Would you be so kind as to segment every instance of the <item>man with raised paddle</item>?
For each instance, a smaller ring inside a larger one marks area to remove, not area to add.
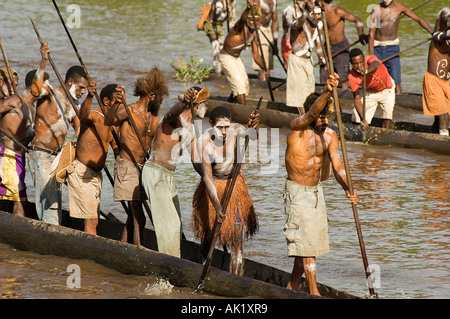
[[[287,289],[298,290],[302,274],[305,273],[311,295],[320,295],[316,283],[316,257],[329,252],[328,222],[325,202],[321,182],[329,177],[331,166],[337,182],[341,185],[350,201],[355,204],[359,201],[356,193],[350,194],[345,170],[339,155],[339,140],[336,132],[328,128],[329,107],[332,88],[338,86],[339,78],[336,73],[327,79],[327,90],[321,94],[317,93],[311,94],[305,102],[305,114],[294,119],[291,123],[287,139],[287,147],[285,156],[287,175],[285,194],[285,210],[287,218],[283,231],[287,240],[288,250],[288,256],[295,257],[293,271]]]
[[[141,187],[141,172],[154,138],[159,120],[159,111],[163,100],[169,93],[165,77],[156,66],[145,75],[141,77],[135,82],[134,95],[139,97],[138,102],[126,106],[130,112],[129,115],[124,106],[119,108],[119,104],[115,104],[106,114],[105,119],[105,125],[115,125],[120,126],[120,153],[115,162],[114,201],[128,201],[129,213],[124,231],[122,235],[122,240],[130,243],[134,241],[134,223],[137,222],[139,233],[139,242],[142,242],[143,229],[146,221],[142,205],[146,198],[142,198],[143,193]],[[125,102],[125,97],[122,86],[116,89],[122,94],[122,102]],[[138,132],[135,132],[133,124],[135,124]],[[132,120],[127,116],[132,115]]]
[[[25,216],[27,199],[25,179],[25,155],[28,145],[34,137],[35,129],[34,125],[36,110],[34,104],[41,94],[41,90],[44,80],[45,67],[49,51],[48,44],[44,43],[40,49],[42,59],[39,68],[36,72],[30,72],[30,76],[26,76],[26,90],[19,94],[14,94],[9,96],[0,102],[0,127],[2,131],[0,134],[0,199],[14,201],[13,213],[20,216]]]
[[[97,82],[92,80],[88,84],[88,94],[79,111],[80,127],[76,148],[76,156],[74,160],[67,169],[67,182],[69,197],[70,217],[79,218],[84,220],[84,230],[88,233],[96,235],[97,231],[98,218],[100,211],[101,189],[103,180],[101,170],[104,168],[108,151],[110,144],[116,155],[118,154],[118,147],[114,140],[110,127],[104,124],[104,115],[101,108],[93,110],[91,108],[93,98],[97,89]],[[101,91],[100,95],[105,111],[109,110],[115,102],[114,94],[117,84],[109,84]]]
[[[251,47],[253,59],[258,64],[260,68],[266,72],[266,78],[268,78],[268,71],[262,58],[259,52],[256,31],[257,27],[254,22],[259,23],[261,12],[261,7],[249,1],[248,6],[244,11],[239,19],[225,38],[224,45],[220,53],[219,59],[224,73],[231,88],[232,92],[228,100],[230,102],[236,102],[245,106],[245,96],[249,94],[250,86],[245,66],[240,56],[241,52],[247,47]],[[254,19],[252,17],[253,10]]]
[[[64,84],[70,93],[71,97],[67,97],[65,89],[62,86],[54,87],[47,85],[42,86],[42,93],[36,105],[35,135],[31,143],[31,148],[33,151],[30,155],[29,166],[32,174],[35,187],[36,197],[36,209],[39,220],[54,224],[60,224],[62,209],[62,184],[57,182],[55,178],[51,178],[51,174],[52,164],[63,147],[71,125],[78,135],[80,123],[75,111],[69,98],[73,99],[78,106],[80,104],[79,100],[86,93],[86,89],[88,82],[87,76],[82,66],[75,65],[69,68],[65,76]]]
[[[176,257],[181,257],[181,248],[180,250],[182,228],[180,207],[176,185],[173,178],[178,160],[185,149],[190,149],[192,162],[196,162],[193,156],[196,154],[195,147],[196,136],[193,122],[196,117],[203,118],[207,110],[207,100],[210,95],[208,88],[193,87],[185,91],[183,99],[170,108],[158,125],[151,149],[149,158],[144,165],[142,172],[142,184],[150,203],[158,247],[158,251]]]
[[[428,62],[428,67],[424,77],[422,93],[423,107],[424,116],[434,116],[435,120],[433,124],[433,133],[437,133],[448,136],[450,123],[450,86],[449,82],[450,78],[450,7],[445,7],[440,11],[436,20],[435,27],[432,40],[429,47]]]

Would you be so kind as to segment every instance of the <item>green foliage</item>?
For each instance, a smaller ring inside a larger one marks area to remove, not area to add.
[[[178,81],[186,83],[193,83],[197,84],[202,82],[210,76],[208,75],[212,72],[212,67],[205,67],[202,63],[204,59],[200,59],[196,56],[190,56],[190,61],[186,66],[181,68],[176,72],[174,77]]]

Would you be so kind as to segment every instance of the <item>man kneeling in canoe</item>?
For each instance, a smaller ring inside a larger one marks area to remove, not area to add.
[[[233,169],[239,144],[239,137],[249,133],[240,125],[231,125],[229,111],[224,107],[219,106],[212,111],[210,117],[210,122],[212,129],[207,130],[198,141],[200,145],[196,149],[201,150],[202,170],[202,178],[194,194],[193,201],[193,212],[191,224],[194,230],[195,236],[201,240],[202,255],[205,259],[214,237],[214,226],[216,219],[221,225],[217,243],[232,247],[232,263],[231,270],[233,274],[239,275],[241,269],[243,257],[243,231],[249,237],[256,233],[258,226],[257,217],[245,183],[244,175],[240,171],[225,212],[222,206],[224,197],[231,181]],[[259,114],[255,111],[250,116],[249,127],[254,129],[250,131],[256,133],[255,129],[259,122]]]
[[[297,290],[299,286],[301,277],[304,271],[311,294],[320,295],[316,285],[316,257],[329,252],[328,221],[323,192],[320,182],[328,178],[330,171],[330,160],[336,180],[345,190],[347,196],[355,205],[358,201],[357,194],[351,195],[348,188],[345,170],[339,155],[339,143],[337,133],[328,127],[329,110],[328,110],[332,88],[339,84],[339,78],[336,73],[327,79],[327,91],[320,94],[314,93],[308,97],[304,104],[305,114],[294,119],[290,125],[290,131],[287,137],[287,147],[285,156],[287,175],[285,195],[285,210],[287,217],[283,231],[287,240],[288,250],[288,256],[295,257],[293,271],[287,288]]]

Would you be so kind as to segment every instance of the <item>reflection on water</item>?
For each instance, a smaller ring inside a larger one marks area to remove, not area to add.
[[[349,143],[348,148],[351,171],[354,187],[362,199],[358,207],[369,262],[378,265],[381,271],[381,288],[376,289],[381,297],[402,298],[423,298],[450,297],[449,263],[450,253],[448,230],[450,205],[449,201],[450,165],[447,157],[430,154],[417,150],[408,150]],[[171,106],[177,95],[185,89],[183,84],[174,81],[170,61],[180,57],[187,59],[194,53],[211,65],[212,57],[210,45],[204,33],[195,31],[195,27],[203,1],[145,0],[99,2],[91,0],[76,0],[82,11],[81,29],[71,29],[71,33],[91,75],[98,81],[100,89],[109,83],[123,84],[130,93],[136,78],[156,64],[168,78],[170,95],[163,103],[164,108]],[[14,262],[6,260],[7,251],[2,257],[1,296],[25,298],[42,297],[68,298],[73,297],[98,298],[107,297],[144,298],[141,293],[152,289],[159,279],[144,279],[118,274],[102,267],[86,266],[95,268],[78,295],[64,291],[66,261],[54,267],[55,260],[48,256],[38,256],[38,264],[33,264],[37,257],[26,253]],[[292,267],[292,260],[286,257],[286,245],[282,232],[285,219],[283,209],[285,132],[279,132],[278,149],[262,149],[257,163],[244,166],[250,193],[260,218],[260,231],[253,239],[245,244],[244,253],[253,259],[290,271]],[[37,67],[40,60],[39,47],[28,18],[34,19],[44,40],[49,42],[52,56],[63,77],[67,68],[78,62],[51,3],[34,0],[5,0],[0,5],[3,15],[0,32],[10,62],[21,77],[19,88],[23,88],[23,79],[26,72]],[[367,293],[362,262],[350,204],[339,186],[332,177],[324,185],[329,216],[331,253],[318,258],[318,280],[333,287],[359,295]],[[405,91],[419,92],[426,68],[427,46],[423,45],[402,55],[403,87]],[[189,163],[179,164],[175,177],[182,203],[184,231],[188,239],[194,239],[189,228],[192,196],[199,179]],[[401,22],[399,35],[402,50],[428,36],[412,19],[406,18]],[[105,177],[102,195],[102,210],[112,212],[124,221],[125,217],[121,204],[112,202],[112,188]],[[365,19],[368,15],[366,9],[368,2],[341,0],[338,4]],[[434,1],[419,9],[419,14],[432,24],[443,2]],[[208,82],[210,91],[217,94],[228,93],[228,88]],[[346,23],[346,33],[351,42],[357,39],[355,26]],[[60,0],[58,4],[63,13],[71,0]],[[286,0],[279,0],[278,4],[279,12],[291,2]],[[280,66],[271,73],[276,76],[285,77]],[[407,5],[414,8],[423,0],[410,0]],[[243,52],[244,60],[249,67],[250,52]],[[113,172],[114,162],[110,157],[106,166]],[[57,85],[56,77],[48,66],[52,83]],[[28,176],[29,196],[33,195],[32,182]],[[32,276],[40,283],[34,282],[32,289],[27,284]],[[263,173],[268,164],[273,164],[275,169]],[[238,10],[243,7],[245,1],[238,1]],[[157,297],[168,298],[175,296],[170,294]],[[67,209],[67,193],[65,188],[65,206]],[[177,290],[176,298],[185,293]],[[130,104],[134,98],[129,94]]]

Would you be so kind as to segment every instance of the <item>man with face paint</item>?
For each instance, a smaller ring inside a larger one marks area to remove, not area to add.
[[[50,179],[51,166],[57,155],[63,147],[71,125],[75,131],[76,135],[78,135],[80,123],[75,111],[63,87],[52,87],[50,84],[42,86],[41,96],[36,103],[35,135],[31,143],[31,148],[33,151],[30,155],[29,166],[33,177],[36,193],[36,207],[38,218],[43,221],[53,224],[59,224],[61,216],[62,194],[62,185],[55,180],[54,176]],[[66,75],[64,84],[70,92],[71,98],[75,100],[75,104],[80,105],[79,99],[86,93],[86,88],[88,84],[87,76],[83,68],[77,65],[69,68]]]
[[[448,136],[450,123],[450,86],[449,82],[450,78],[450,7],[445,7],[440,11],[436,20],[435,27],[432,40],[429,47],[428,62],[428,68],[424,77],[422,95],[424,116],[434,116],[435,120],[433,124],[433,132]]]
[[[80,109],[80,132],[78,136],[76,148],[76,155],[75,159],[68,168],[67,182],[69,197],[70,216],[84,220],[84,230],[88,233],[96,235],[97,231],[98,218],[100,211],[101,190],[103,180],[101,170],[104,168],[108,151],[110,144],[116,156],[119,150],[114,140],[110,128],[104,124],[104,115],[101,108],[91,110],[92,100],[97,90],[97,83],[91,80],[88,85],[88,94]],[[100,96],[105,111],[108,111],[115,101],[114,95],[117,84],[109,84],[101,91]]]
[[[142,172],[142,185],[149,200],[152,213],[153,223],[157,239],[158,251],[176,257],[181,257],[180,247],[182,228],[180,208],[176,186],[173,177],[177,162],[185,148],[190,150],[192,161],[195,165],[195,143],[196,139],[193,121],[197,118],[203,118],[207,109],[207,101],[210,95],[207,88],[194,87],[187,90],[184,94],[183,100],[175,104],[164,116],[157,127],[155,136],[152,144],[149,158],[145,163]]]
[[[347,21],[355,23],[359,38],[361,44],[366,45],[368,41],[368,35],[364,35],[364,25],[360,18],[343,8],[330,4],[333,0],[321,0],[320,2],[323,10],[326,12],[328,31],[332,54],[333,54],[349,46],[349,42],[345,34],[345,21]],[[348,55],[349,51],[348,49],[332,58],[336,74],[337,72],[341,82],[340,84],[344,91],[348,89],[349,57]],[[320,81],[323,85],[328,77],[328,71],[325,65],[322,65],[320,69]]]
[[[314,69],[312,61],[312,50],[316,45],[316,52],[321,62],[324,63],[324,56],[322,50],[319,34],[319,30],[323,27],[321,21],[318,21],[314,11],[315,7],[314,1],[304,0],[302,6],[297,6],[301,12],[292,10],[291,17],[287,17],[288,22],[290,30],[290,42],[292,47],[292,51],[289,55],[287,64],[286,103],[287,107],[297,107],[300,114],[304,113],[303,105],[308,95],[315,91],[315,82]]]
[[[121,103],[116,103],[110,108],[105,117],[105,125],[109,126],[112,125],[118,126],[120,131],[120,153],[115,160],[114,201],[128,201],[129,214],[124,231],[122,235],[122,240],[126,242],[138,244],[142,241],[143,229],[145,225],[145,217],[142,206],[142,201],[147,199],[142,197],[141,186],[141,173],[143,165],[146,159],[154,137],[159,120],[159,111],[163,100],[169,93],[167,84],[163,74],[156,66],[145,75],[141,77],[136,81],[134,89],[134,96],[139,97],[138,101],[127,106],[144,144],[146,150],[145,152],[129,119],[127,111],[124,107],[119,107]],[[122,87],[116,87],[117,93],[121,93],[121,102],[125,101],[125,94]],[[138,226],[140,231],[138,236],[134,237],[134,226],[135,222]],[[134,242],[132,238],[140,238],[139,242]]]
[[[347,196],[355,205],[358,201],[357,193],[350,195],[347,183],[346,173],[339,154],[339,140],[336,132],[328,128],[329,106],[332,89],[339,84],[339,78],[336,73],[327,79],[327,91],[320,94],[315,92],[309,96],[304,105],[306,113],[293,120],[290,125],[290,130],[287,137],[286,162],[287,176],[285,194],[285,201],[286,223],[283,230],[288,246],[288,256],[295,257],[293,271],[287,289],[298,290],[302,274],[305,273],[311,295],[320,295],[316,283],[316,257],[329,252],[328,222],[325,201],[320,181],[328,179],[331,170],[330,161],[336,179],[345,191]]]
[[[219,60],[222,66],[222,69],[231,87],[232,92],[228,100],[230,102],[236,102],[245,105],[245,96],[249,94],[250,85],[244,63],[240,57],[241,51],[251,46],[253,59],[268,77],[268,71],[266,68],[258,49],[257,37],[255,32],[256,28],[254,22],[258,23],[261,15],[261,9],[259,5],[252,5],[252,1],[249,1],[247,7],[242,14],[240,19],[238,20],[225,38],[224,45],[220,53]],[[252,9],[255,19],[252,17]]]
[[[218,243],[230,247],[232,252],[231,272],[236,275],[240,274],[243,258],[243,233],[245,232],[247,238],[255,234],[258,228],[258,221],[253,204],[247,189],[243,172],[238,175],[226,211],[223,211],[221,204],[232,175],[234,164],[240,156],[240,139],[247,134],[253,139],[257,138],[256,129],[259,123],[259,113],[255,111],[250,115],[248,131],[240,124],[231,124],[229,111],[224,107],[219,106],[212,111],[210,117],[210,124],[213,128],[208,130],[199,138],[197,149],[200,153],[202,164],[201,174],[202,178],[194,194],[193,201],[193,211],[191,224],[194,230],[195,236],[201,240],[201,255],[206,259],[214,235],[214,225],[216,221],[221,223]]]
[[[378,59],[382,60],[395,54],[400,51],[398,35],[398,31],[400,20],[403,13],[417,22],[427,31],[432,34],[433,30],[428,22],[419,16],[406,6],[398,2],[390,0],[384,0],[374,6],[370,17],[369,50],[369,55],[376,55]],[[395,82],[396,89],[396,93],[402,93],[401,82],[401,73],[400,56],[397,56],[384,62],[391,76]]]

